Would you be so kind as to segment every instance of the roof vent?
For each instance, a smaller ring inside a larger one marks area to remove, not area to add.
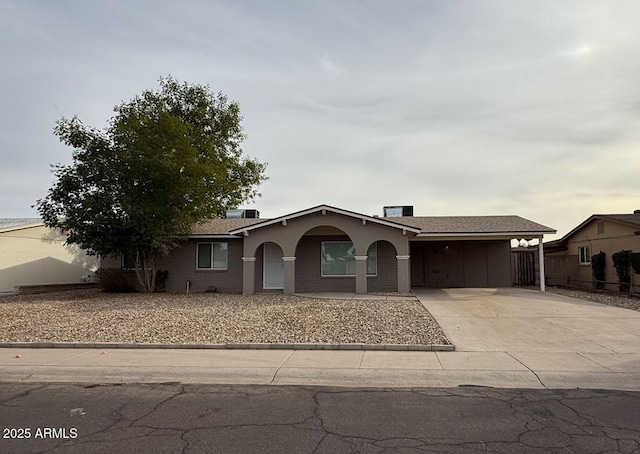
[[[413,206],[386,206],[383,208],[384,216],[387,217],[396,217],[409,216],[413,216]]]
[[[259,218],[259,211],[255,209],[231,209],[226,212],[226,218],[252,218],[256,219]]]

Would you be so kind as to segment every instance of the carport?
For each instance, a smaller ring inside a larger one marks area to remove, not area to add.
[[[423,286],[437,288],[476,287],[503,287],[511,285],[510,246],[509,241],[417,241],[410,244],[411,256],[411,280],[412,286]]]
[[[556,233],[554,229],[517,216],[443,216],[439,217],[407,217],[397,218],[398,222],[420,228],[421,232],[410,240],[410,261],[411,283],[412,287],[445,288],[479,288],[510,287],[512,283],[510,257],[512,239],[538,239],[541,246],[544,234]],[[541,292],[545,290],[543,248],[539,246],[540,269],[536,270],[539,280]]]

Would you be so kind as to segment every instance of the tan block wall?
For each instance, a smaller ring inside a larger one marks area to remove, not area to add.
[[[568,284],[572,285],[576,285],[576,280],[580,279],[579,267],[578,262],[580,258],[576,255],[545,254],[545,274],[546,284],[550,286],[559,285],[564,286]]]

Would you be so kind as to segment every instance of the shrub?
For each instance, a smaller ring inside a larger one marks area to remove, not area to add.
[[[156,276],[155,292],[165,292],[166,290],[166,282],[168,278],[168,274],[169,274],[168,270],[158,270],[157,269]]]
[[[632,251],[630,250],[622,250],[618,252],[613,254],[612,257],[619,283],[619,289],[621,292],[628,291],[629,287],[630,279],[630,267]]]
[[[119,269],[111,269],[99,269],[96,273],[98,280],[98,286],[103,292],[118,293],[129,293],[137,291],[134,277],[132,272]]]
[[[640,253],[631,253],[630,259],[631,265],[635,273],[640,274]]]
[[[600,289],[604,288],[604,283],[606,276],[606,254],[601,251],[599,253],[592,256],[591,261],[592,273],[594,281],[596,281],[596,288]]]

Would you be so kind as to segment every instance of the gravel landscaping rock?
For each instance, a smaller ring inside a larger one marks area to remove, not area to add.
[[[602,304],[640,311],[640,299],[634,298],[630,298],[627,296],[602,293],[596,293],[552,287],[548,287],[547,291],[565,296],[577,298]]]
[[[449,344],[443,332],[435,320],[418,301],[354,300],[317,299],[275,294],[244,295],[210,294],[108,294],[93,290],[34,295],[7,296],[0,299],[0,342],[96,342],[194,344],[257,343],[355,343],[380,344]]]

